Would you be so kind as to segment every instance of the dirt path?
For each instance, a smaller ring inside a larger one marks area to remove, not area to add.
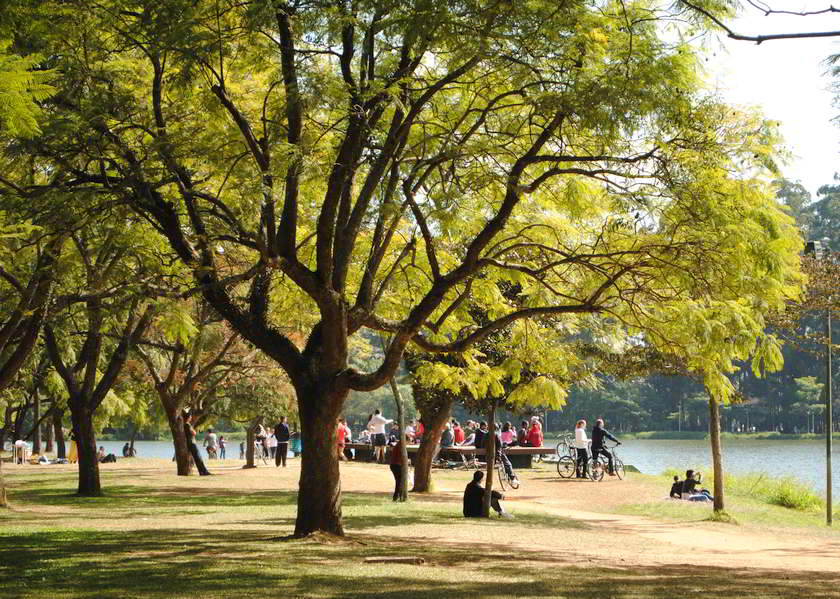
[[[576,564],[589,562],[607,566],[711,566],[762,570],[837,573],[840,569],[840,532],[798,528],[761,528],[703,521],[710,511],[709,505],[685,503],[686,517],[684,521],[667,521],[616,513],[626,503],[666,501],[664,491],[643,480],[630,476],[627,480],[606,479],[600,483],[560,479],[548,468],[540,470],[519,472],[524,484],[519,490],[508,492],[505,503],[512,513],[551,515],[555,519],[542,526],[531,526],[518,531],[516,519],[481,531],[503,550],[539,550],[555,561]],[[299,476],[299,460],[290,461],[290,468],[261,467],[253,470],[242,470],[240,461],[210,462],[211,468],[217,476],[202,478],[169,476],[173,466],[164,460],[142,459],[102,465],[103,473],[129,471],[135,481],[158,480],[164,475],[170,488],[244,491],[295,490]],[[436,502],[452,510],[453,520],[442,526],[419,522],[403,528],[400,534],[430,542],[455,546],[467,542],[473,532],[468,523],[459,518],[463,488],[471,477],[471,472],[442,472],[435,475],[436,493],[414,497],[414,501]],[[364,463],[347,463],[342,466],[342,491],[391,495],[393,480],[387,467]],[[8,481],[13,482],[16,474],[74,476],[75,466],[32,466],[4,469]],[[365,532],[384,537],[394,534],[392,529],[384,527]]]

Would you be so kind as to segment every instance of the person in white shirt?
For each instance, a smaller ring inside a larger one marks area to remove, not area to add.
[[[586,421],[582,419],[576,423],[574,446],[577,452],[577,457],[576,478],[587,478],[588,447],[589,441],[586,432]]]
[[[385,449],[387,441],[385,431],[385,426],[393,422],[393,420],[387,419],[382,416],[380,410],[376,409],[367,426],[373,435],[374,455],[374,459],[380,463],[384,463],[385,459]]]
[[[274,433],[271,433],[268,437],[268,444],[270,456],[273,460],[275,457],[276,450],[278,444],[277,439]]]

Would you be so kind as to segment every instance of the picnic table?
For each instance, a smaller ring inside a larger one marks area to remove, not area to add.
[[[552,455],[556,452],[554,448],[545,446],[541,447],[514,446],[506,448],[506,453],[514,468],[531,468],[533,455]],[[439,456],[444,459],[455,461],[461,461],[465,458],[485,455],[485,449],[472,446],[454,446],[446,448],[441,448]],[[347,443],[346,448],[354,450],[355,460],[373,460],[372,446],[365,443]],[[413,456],[418,451],[419,445],[411,444],[406,446],[409,457],[413,461]]]

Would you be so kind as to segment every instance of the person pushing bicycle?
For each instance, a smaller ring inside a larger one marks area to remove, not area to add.
[[[616,437],[607,431],[604,427],[604,419],[598,418],[595,422],[591,435],[591,445],[592,459],[597,460],[598,456],[602,454],[606,456],[608,461],[608,470],[610,477],[615,475],[613,455],[604,445],[604,439],[607,438],[619,445],[621,444]]]

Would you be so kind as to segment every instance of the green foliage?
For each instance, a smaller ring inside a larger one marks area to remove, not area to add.
[[[9,52],[10,41],[0,39],[0,80],[4,81],[0,89],[0,120],[3,126],[0,131],[6,135],[30,137],[39,133],[38,117],[41,111],[37,103],[48,98],[55,92],[54,88],[46,83],[52,74],[48,71],[34,69],[42,59],[37,55],[22,57]]]

